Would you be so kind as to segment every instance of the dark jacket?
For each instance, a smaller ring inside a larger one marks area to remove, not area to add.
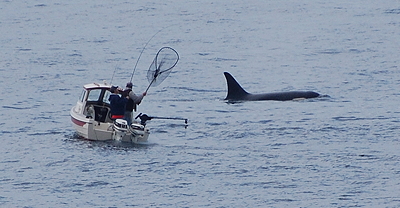
[[[120,97],[119,95],[115,94],[111,94],[109,98],[110,103],[111,107],[111,115],[124,115],[126,103],[128,102],[128,99],[124,97]]]

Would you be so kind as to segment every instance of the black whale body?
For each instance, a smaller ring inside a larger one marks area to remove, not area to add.
[[[233,76],[227,72],[224,72],[225,77],[227,82],[228,92],[226,97],[225,100],[232,101],[253,101],[268,100],[285,101],[289,100],[300,99],[315,98],[320,96],[321,95],[317,93],[312,91],[299,91],[279,92],[273,93],[253,94],[249,93],[242,88],[239,83],[235,80]]]

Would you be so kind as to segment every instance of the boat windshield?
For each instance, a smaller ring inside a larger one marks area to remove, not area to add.
[[[98,101],[100,97],[101,93],[102,90],[100,89],[95,89],[88,91],[89,95],[88,96],[87,101]]]
[[[93,89],[89,91],[88,90],[88,94],[87,101],[90,102],[90,101],[97,102],[107,103],[110,104],[110,101],[109,103],[108,99],[110,95],[111,94],[109,90],[105,89]]]
[[[83,102],[85,98],[85,94],[86,90],[82,90],[81,94],[79,98],[79,101],[82,102]]]
[[[105,92],[103,98],[103,102],[106,103],[110,104],[109,100],[108,100],[111,93],[109,90],[105,90]]]

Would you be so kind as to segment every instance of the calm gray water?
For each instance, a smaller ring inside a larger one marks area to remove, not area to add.
[[[400,2],[395,0],[377,2],[372,0],[286,1],[181,1],[102,1],[4,1],[0,1],[0,83],[3,94],[0,98],[0,154],[0,207],[400,207],[400,126],[399,94]],[[136,61],[147,41],[134,76],[135,92],[144,91],[147,86],[146,73],[158,49],[164,46],[174,47],[182,57],[173,72],[161,85],[151,89],[138,110],[153,116],[182,117],[190,119],[186,130],[182,121],[154,120],[147,123],[151,129],[150,144],[140,146],[109,142],[94,142],[77,139],[70,123],[69,111],[78,98],[84,83],[110,81],[114,72],[113,84],[123,86],[129,80]],[[265,101],[229,104],[221,100],[227,95],[223,71],[228,71],[250,92],[257,93],[296,90],[313,90],[326,96],[310,100],[281,102]]]

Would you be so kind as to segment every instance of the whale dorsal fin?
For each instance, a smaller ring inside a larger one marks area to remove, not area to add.
[[[249,93],[245,91],[235,79],[232,75],[227,72],[224,72],[225,77],[227,82],[228,92],[226,97],[225,100],[242,100],[245,96],[249,94]]]

